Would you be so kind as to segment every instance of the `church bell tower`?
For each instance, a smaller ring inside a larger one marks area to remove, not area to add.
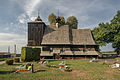
[[[44,32],[46,25],[45,24],[41,19],[38,13],[38,17],[34,20],[36,21],[30,22],[28,22],[28,46],[40,46],[41,44],[44,33]]]

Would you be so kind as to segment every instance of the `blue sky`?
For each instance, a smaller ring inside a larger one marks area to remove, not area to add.
[[[0,51],[7,51],[8,46],[12,47],[11,48],[11,52],[15,51],[13,49],[14,44],[18,45],[17,46],[17,53],[21,53],[20,52],[22,46],[26,46],[27,42],[27,22],[32,21],[37,17],[38,9],[40,12],[40,16],[43,21],[47,24],[49,24],[47,19],[50,13],[55,13],[57,16],[58,8],[60,12],[60,16],[64,16],[66,19],[68,16],[72,16],[72,15],[77,17],[79,23],[78,26],[80,28],[88,28],[92,29],[97,26],[100,22],[106,22],[111,20],[120,8],[120,0],[0,0]],[[102,51],[108,51],[113,50],[110,43],[105,47],[101,47]]]

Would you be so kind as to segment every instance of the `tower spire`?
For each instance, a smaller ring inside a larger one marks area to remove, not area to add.
[[[58,10],[58,15],[56,19],[56,21],[58,24],[61,20],[59,16],[59,8]]]
[[[39,9],[38,12],[38,17],[34,20],[37,21],[42,21],[39,14]]]
[[[60,20],[59,13],[59,8],[58,11],[58,15],[56,19],[56,27],[59,28],[61,19]]]
[[[58,10],[58,18],[59,16],[59,8]]]
[[[38,17],[39,15],[39,9],[38,11]]]

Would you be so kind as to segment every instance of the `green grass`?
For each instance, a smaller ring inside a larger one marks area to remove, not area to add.
[[[114,58],[116,59],[120,59],[120,57],[116,57],[118,58]]]
[[[67,65],[71,67],[73,71],[71,72],[64,72],[57,68],[51,68],[39,66],[39,63],[33,62],[34,66],[34,70],[38,69],[42,70],[42,71],[35,73],[18,74],[17,73],[15,74],[9,74],[9,72],[15,70],[15,67],[22,64],[26,64],[24,63],[16,63],[13,65],[5,65],[7,64],[0,65],[0,80],[119,80],[120,78],[120,71],[117,69],[113,69],[109,67],[107,66],[109,65],[102,65],[103,62],[91,63],[89,61],[85,60],[67,60],[65,61]],[[61,64],[61,61],[50,61],[51,66],[52,65],[57,65],[57,67],[60,62]],[[111,63],[113,63],[113,61],[108,62]]]
[[[5,60],[10,58],[0,58],[0,61],[4,61]]]

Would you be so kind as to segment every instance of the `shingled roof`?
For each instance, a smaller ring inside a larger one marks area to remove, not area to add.
[[[57,26],[47,26],[44,33],[43,39],[41,44],[44,45],[96,45],[96,44],[94,40],[90,29],[71,29],[68,25],[64,25],[58,28],[55,27]]]
[[[85,45],[96,45],[95,40],[94,42],[93,37],[90,29],[72,29],[72,44],[77,45],[82,45],[80,44]]]
[[[50,27],[50,26],[45,29],[45,32],[43,37],[42,44],[70,44],[69,37],[69,26],[67,25],[63,25],[65,26],[61,26],[61,27],[56,29],[56,31],[54,28]]]

